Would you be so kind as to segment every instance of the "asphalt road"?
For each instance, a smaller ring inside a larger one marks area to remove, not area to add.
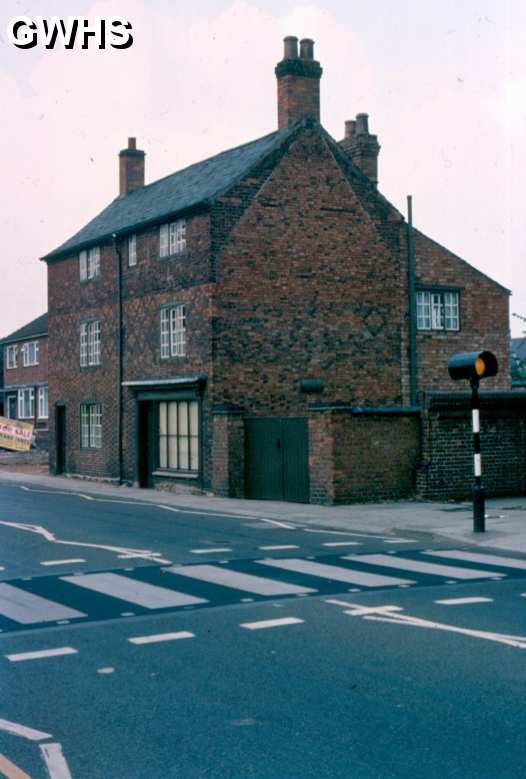
[[[171,505],[117,501],[5,483],[0,488],[0,776],[63,779],[200,779],[335,779],[412,777],[493,779],[526,775],[524,696],[526,645],[526,556],[487,549],[452,548],[451,543],[316,528],[291,521],[179,511]]]

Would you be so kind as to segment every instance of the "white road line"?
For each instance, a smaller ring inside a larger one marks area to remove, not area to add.
[[[74,654],[78,653],[78,650],[71,647],[61,647],[59,648],[51,649],[4,655],[10,662],[17,662],[36,659],[43,659],[51,657]]]
[[[194,638],[195,634],[188,631],[181,631],[175,632],[161,634],[142,636],[128,638],[128,642],[139,645],[163,642],[190,638]]]
[[[56,560],[42,561],[39,565],[46,566],[63,565],[68,564],[85,563],[87,560],[80,558],[73,558],[69,559]]]
[[[454,598],[438,600],[435,600],[434,603],[444,605],[465,605],[472,604],[489,602],[493,602],[493,598],[481,597],[467,597],[463,598]]]
[[[4,755],[0,754],[0,775],[9,779],[31,779],[31,777],[21,769],[9,760]]]
[[[4,567],[0,566],[0,571],[4,571],[6,569]]]
[[[166,588],[136,580],[115,573],[97,573],[78,576],[66,576],[60,577],[63,581],[147,608],[152,609],[207,603],[207,600]]]
[[[184,576],[238,590],[268,596],[305,593],[304,594],[317,592],[317,590],[271,579],[221,568],[211,565],[197,565],[193,566],[175,566],[163,570],[179,575]]]
[[[63,754],[61,744],[57,743],[40,744],[40,749],[49,774],[50,779],[73,779]]]
[[[374,539],[385,540],[391,537],[387,536],[381,535],[376,535],[364,533],[347,531],[323,530],[317,529],[303,528],[304,532],[323,534],[338,535],[351,536],[356,537],[360,537],[368,539]]]
[[[52,622],[60,620],[88,616],[84,613],[18,588],[10,584],[2,582],[0,586],[0,614],[21,624],[33,624],[43,622]]]
[[[2,719],[0,719],[0,729],[9,733],[23,737],[32,741],[37,741],[45,739],[52,738],[52,735],[29,727]]]
[[[372,587],[387,586],[405,584],[414,584],[414,581],[377,574],[373,574],[346,568],[300,559],[288,558],[284,560],[278,559],[268,559],[255,562],[260,564],[314,576],[321,578]]]
[[[390,614],[403,611],[403,608],[395,605],[384,605],[386,606],[370,607],[365,607],[355,606],[351,609],[345,610],[344,613],[354,616],[363,616],[371,614]]]
[[[412,543],[416,542],[416,539],[386,539],[385,542],[387,544],[397,544],[408,543]]]
[[[209,548],[195,549],[191,549],[190,552],[194,554],[205,554],[214,553],[231,552],[233,548],[228,548],[222,547],[224,548]]]
[[[294,549],[299,549],[300,547],[296,545],[270,545],[268,546],[259,546],[258,549],[264,551],[274,551]]]
[[[305,621],[301,619],[292,617],[290,617],[277,619],[260,621],[249,623],[244,623],[240,624],[240,627],[251,630],[255,630],[264,629],[302,623]]]
[[[490,578],[500,575],[496,572],[491,572],[473,569],[441,565],[418,560],[399,557],[394,557],[383,554],[372,554],[370,555],[347,555],[344,559],[357,562],[384,567],[438,576],[448,577],[465,580],[483,578]]]
[[[270,519],[258,517],[250,517],[252,519],[259,522],[265,522],[280,527],[287,529],[293,530],[297,530],[296,526],[286,523]]]
[[[349,541],[340,541],[338,542],[323,542],[322,545],[328,547],[340,547],[357,545],[361,545],[361,542]]]
[[[455,559],[467,562],[473,562],[482,564],[493,565],[497,567],[506,567],[526,570],[526,560],[481,553],[476,553],[458,550],[449,550],[445,551],[427,551],[426,555]]]

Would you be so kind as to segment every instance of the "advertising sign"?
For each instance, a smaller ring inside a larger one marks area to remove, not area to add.
[[[0,416],[0,448],[5,448],[16,451],[27,451],[30,449],[33,436],[34,426],[33,424],[7,418]]]

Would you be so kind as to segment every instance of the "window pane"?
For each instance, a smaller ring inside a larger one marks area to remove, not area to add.
[[[174,469],[178,469],[179,467],[178,459],[177,436],[169,436],[168,441],[168,452],[169,468]]]
[[[193,470],[198,470],[199,466],[199,451],[198,440],[197,436],[192,436],[190,439],[191,455],[191,459],[190,468]]]
[[[159,442],[159,466],[162,468],[168,468],[167,445],[167,436],[161,434]]]
[[[198,405],[196,401],[194,401],[189,403],[190,419],[190,434],[194,436],[198,436]]]
[[[136,235],[134,233],[133,235],[129,236],[128,241],[128,265],[131,267],[137,265]]]
[[[167,432],[167,406],[166,402],[161,402],[159,405],[159,431],[161,435],[165,435]]]
[[[188,404],[185,400],[184,402],[179,402],[179,415],[178,419],[179,423],[179,434],[183,436],[188,435]]]
[[[169,251],[168,240],[168,224],[160,225],[160,231],[159,256],[164,257],[168,256]]]
[[[170,356],[169,328],[169,309],[161,309],[161,358],[166,358]]]
[[[419,291],[416,296],[417,308],[417,329],[430,329],[431,325],[430,302],[430,296],[429,292]]]
[[[445,315],[445,326],[447,330],[459,330],[459,316],[458,293],[452,292],[444,293]]]
[[[179,447],[180,461],[179,465],[180,469],[187,470],[189,469],[189,440],[187,436],[181,436],[179,440]]]
[[[444,329],[443,310],[443,299],[441,293],[432,293],[432,329]]]
[[[87,253],[85,250],[80,252],[79,259],[79,266],[80,280],[83,281],[87,279]]]
[[[168,405],[169,409],[168,430],[170,435],[177,435],[179,429],[178,425],[177,410],[178,402],[170,402]]]

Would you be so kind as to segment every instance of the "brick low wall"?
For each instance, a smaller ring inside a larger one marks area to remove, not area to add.
[[[417,478],[417,497],[428,500],[470,499],[473,480],[473,441],[469,393],[458,396],[437,394],[428,396],[422,416],[422,459]],[[488,496],[511,495],[524,495],[526,491],[526,391],[481,393],[481,433],[482,479]]]

